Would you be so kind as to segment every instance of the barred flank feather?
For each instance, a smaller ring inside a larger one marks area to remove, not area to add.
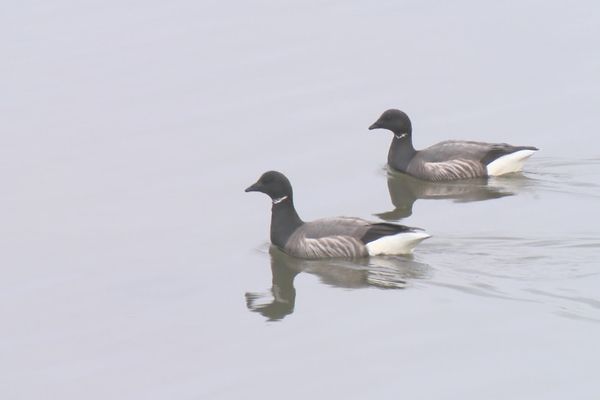
[[[486,169],[478,160],[456,159],[454,160],[439,162],[425,162],[420,164],[410,165],[408,171],[410,174],[423,179],[434,181],[443,181],[476,178],[486,176]]]
[[[355,258],[367,256],[368,254],[367,250],[363,243],[356,239],[348,236],[330,236],[317,239],[305,238],[298,237],[288,243],[285,249],[288,253],[298,257],[310,259],[331,258]]]

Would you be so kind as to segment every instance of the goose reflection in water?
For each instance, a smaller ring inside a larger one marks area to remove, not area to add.
[[[388,170],[387,180],[390,197],[395,209],[391,211],[376,214],[379,218],[389,221],[394,221],[411,216],[413,205],[417,199],[452,199],[456,202],[471,202],[495,199],[515,194],[510,189],[511,184],[507,186],[505,179],[492,181],[486,178],[443,182],[432,182],[420,180],[405,174]]]
[[[323,284],[336,287],[354,289],[372,287],[395,289],[406,288],[408,280],[427,277],[429,267],[425,264],[414,261],[411,256],[373,257],[354,260],[335,259],[323,260],[306,260],[288,256],[272,245],[269,250],[271,261],[272,281],[272,286],[269,292],[249,292],[245,294],[247,307],[251,311],[260,313],[270,321],[276,321],[282,319],[294,311],[296,295],[294,280],[299,273],[304,272],[318,276]]]

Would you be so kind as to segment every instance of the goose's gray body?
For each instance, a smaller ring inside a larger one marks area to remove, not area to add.
[[[325,258],[336,258],[345,257],[350,258],[363,257],[369,255],[366,245],[360,240],[373,225],[367,221],[358,218],[344,217],[326,218],[304,223],[290,237],[285,245],[284,252],[297,257],[310,259]]]
[[[439,143],[423,150],[415,152],[404,172],[421,179],[433,181],[445,181],[486,177],[494,174],[488,170],[488,165],[502,157],[521,151],[532,151],[522,155],[526,158],[532,154],[535,148],[526,146],[514,146],[504,143],[495,144],[472,141],[455,141],[448,140]],[[393,168],[399,164],[391,150],[390,151],[389,164]]]
[[[294,231],[285,244],[283,249],[286,253],[300,258],[311,259],[334,258],[355,258],[376,255],[404,254],[411,253],[414,247],[423,240],[430,236],[421,229],[386,223],[374,223],[359,218],[349,217],[338,217],[334,218],[326,218],[304,223]]]

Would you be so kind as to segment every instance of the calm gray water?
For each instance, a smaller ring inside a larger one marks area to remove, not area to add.
[[[600,140],[597,132],[600,121],[600,7],[597,2],[522,1],[498,4],[475,2],[305,2],[293,5],[278,2],[108,1],[79,2],[60,0],[52,2],[23,1],[4,6],[1,15],[1,162],[0,397],[4,399],[303,399],[307,398],[384,399],[597,399],[600,325]],[[268,247],[269,201],[265,196],[242,191],[268,168],[284,171],[293,182],[298,211],[304,219],[341,215],[396,221],[425,228],[433,235],[410,257],[381,257],[358,261],[309,262],[292,259]],[[415,145],[421,148],[448,138],[506,142],[540,147],[522,174],[479,182],[431,185],[387,173],[385,163],[390,134],[366,129],[389,106],[404,109],[413,119]]]

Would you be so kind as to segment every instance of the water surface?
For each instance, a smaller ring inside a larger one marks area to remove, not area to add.
[[[72,2],[63,0],[47,3],[23,1],[6,7],[2,15],[2,123],[1,268],[0,398],[6,399],[170,399],[309,398],[532,399],[597,398],[600,325],[600,232],[598,213],[600,190],[598,41],[600,10],[596,2],[565,3],[533,1],[483,5],[478,2],[305,2],[293,6],[270,2]],[[422,243],[412,257],[383,257],[354,261],[298,261],[268,247],[269,201],[265,196],[242,191],[268,169],[282,170],[292,180],[298,212],[305,220],[342,214],[424,227],[434,237]],[[391,135],[366,129],[389,106],[404,109],[413,119],[415,147],[421,148],[448,138],[506,142],[540,147],[523,173],[485,181],[432,185],[387,172],[384,165]]]

